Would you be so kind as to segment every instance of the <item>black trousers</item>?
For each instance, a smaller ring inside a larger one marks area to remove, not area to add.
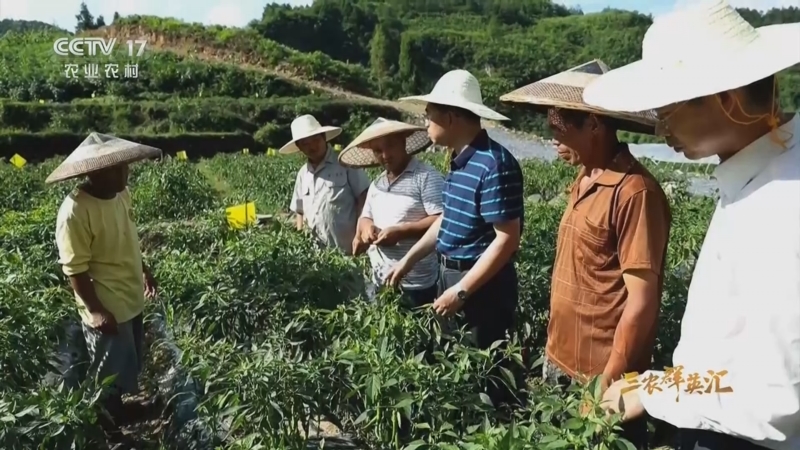
[[[518,301],[518,283],[516,270],[512,261],[505,266],[488,282],[467,299],[462,310],[466,324],[472,331],[478,347],[487,350],[495,341],[508,339],[505,334],[513,332]],[[499,357],[496,367],[490,375],[491,381],[487,382],[486,392],[496,407],[518,403],[517,395],[504,383],[500,367],[505,367],[515,374],[519,372],[507,359]],[[443,263],[440,268],[439,288],[440,293],[458,283],[469,269],[460,270],[449,268]],[[517,379],[518,386],[521,381],[521,375]],[[502,345],[497,351],[502,350]]]
[[[768,450],[767,448],[755,444],[749,441],[739,438],[710,431],[700,430],[680,429],[678,432],[679,444],[677,450]]]

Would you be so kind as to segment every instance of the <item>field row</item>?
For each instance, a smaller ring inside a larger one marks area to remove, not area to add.
[[[527,449],[626,448],[597,412],[584,418],[577,413],[582,392],[561,393],[538,383],[536,363],[544,344],[556,231],[564,207],[563,192],[575,175],[575,169],[560,163],[524,162],[527,195],[525,235],[518,264],[521,298],[519,327],[510,354],[530,375],[522,389],[531,401],[516,416],[513,428],[498,422],[485,398],[476,394],[492,363],[489,355],[466,346],[468,336],[443,337],[427,311],[410,312],[398,308],[395,296],[389,292],[375,305],[351,300],[361,292],[366,261],[315,248],[308,237],[279,222],[246,232],[227,229],[223,207],[254,199],[260,212],[285,212],[300,158],[236,155],[219,155],[196,163],[168,159],[134,166],[131,176],[132,193],[145,256],[159,280],[163,292],[148,311],[161,313],[183,352],[182,367],[199,385],[200,400],[195,423],[213,431],[211,443],[224,448],[305,448],[305,439],[294,424],[325,415],[368,448],[497,448],[501,441]],[[59,448],[75,439],[96,439],[92,385],[69,393],[42,383],[63,320],[76,318],[72,299],[57,265],[53,237],[55,213],[70,184],[45,188],[41,182],[60,160],[19,168],[0,164],[0,185],[10,195],[0,200],[0,267],[8,276],[0,282],[0,363],[7,368],[0,382],[0,411],[12,419],[0,421],[0,447],[12,449],[34,447]],[[670,195],[674,219],[655,366],[664,365],[674,349],[688,285],[688,269],[701,243],[714,201],[685,194],[681,176],[665,169],[658,177],[677,186]],[[441,155],[425,155],[433,164],[442,165]],[[497,382],[516,383],[512,377]]]
[[[360,127],[370,117],[400,118],[400,113],[392,108],[341,99],[317,96],[301,97],[285,97],[261,100],[251,99],[214,98],[162,101],[135,101],[87,100],[69,103],[31,103],[7,102],[0,105],[0,128],[33,132],[56,131],[68,131],[77,133],[101,130],[108,133],[151,134],[211,132],[239,132],[253,134],[258,138],[266,129],[273,130],[265,138],[290,138],[289,123],[300,114],[312,114],[323,123],[346,127],[355,120]]]

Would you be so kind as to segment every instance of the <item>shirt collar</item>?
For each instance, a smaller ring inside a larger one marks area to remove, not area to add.
[[[315,169],[308,161],[306,165],[308,172],[315,173],[319,172],[325,165],[330,164],[338,164],[338,159],[337,154],[328,145],[325,157]]]
[[[416,157],[412,156],[409,162],[404,170],[404,172],[415,172],[418,166],[418,161]]]
[[[721,196],[728,199],[733,198],[744,189],[746,185],[763,171],[773,159],[796,145],[800,139],[800,119],[796,113],[793,118],[776,130],[778,136],[783,138],[790,136],[789,140],[784,147],[772,140],[769,132],[732,156],[726,161],[718,165],[714,172],[714,176],[717,180]]]
[[[617,154],[612,160],[610,164],[604,169],[602,174],[592,183],[610,187],[617,186],[631,169],[636,162],[635,158],[631,154],[627,144],[621,144]],[[586,167],[581,167],[576,183],[579,182],[586,174]]]
[[[412,173],[416,171],[419,165],[419,161],[416,157],[412,156],[409,162],[406,167],[403,171],[403,174],[408,173]],[[384,170],[380,175],[380,179],[390,185],[388,178],[388,171]],[[402,175],[395,180],[396,181],[402,177]]]
[[[476,136],[472,142],[464,148],[461,152],[456,155],[454,154],[451,158],[451,170],[456,170],[464,167],[478,149],[488,149],[490,146],[490,141],[487,131],[482,129]]]
[[[629,148],[627,144],[621,144],[618,153],[614,158],[611,163],[603,172],[596,182],[601,185],[610,186],[615,186],[619,184],[630,171],[636,161],[630,153]]]

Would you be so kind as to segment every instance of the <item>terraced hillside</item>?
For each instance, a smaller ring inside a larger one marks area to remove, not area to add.
[[[336,63],[321,55],[306,55],[260,38],[254,38],[252,47],[245,46],[247,31],[198,28],[205,34],[193,41],[182,36],[182,32],[159,34],[158,29],[198,29],[168,20],[134,18],[99,32],[122,42],[129,37],[146,39],[153,44],[143,56],[134,61],[127,57],[125,45],[121,43],[113,55],[102,57],[60,57],[52,54],[52,42],[60,36],[57,32],[13,33],[0,40],[0,54],[8,63],[0,67],[0,97],[5,99],[0,107],[0,155],[9,156],[17,152],[30,160],[71,151],[90,130],[102,130],[160,146],[169,154],[184,149],[194,156],[251,148],[255,151],[279,146],[289,138],[289,124],[296,115],[311,113],[324,122],[343,127],[345,140],[376,117],[402,118],[405,112],[397,104],[346,91],[332,85],[353,86],[369,94],[369,77],[362,78],[363,68]],[[138,64],[138,77],[125,77],[124,66],[130,63]],[[107,78],[104,70],[107,64],[117,64],[120,69],[116,78]],[[100,71],[97,77],[86,77],[82,69],[88,64],[95,64]],[[77,64],[78,76],[66,77],[66,64]],[[218,33],[220,41],[210,38],[211,33]],[[136,23],[150,23],[150,29],[145,27]]]

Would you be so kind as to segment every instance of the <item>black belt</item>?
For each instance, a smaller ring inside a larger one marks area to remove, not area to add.
[[[476,263],[478,259],[471,260],[455,259],[449,259],[439,253],[439,260],[441,265],[447,269],[461,271],[467,271],[471,269]],[[509,262],[513,265],[519,252],[515,252],[512,256]]]
[[[478,259],[472,260],[449,259],[442,255],[439,255],[440,264],[447,269],[461,271],[466,271],[470,269],[474,266]]]

